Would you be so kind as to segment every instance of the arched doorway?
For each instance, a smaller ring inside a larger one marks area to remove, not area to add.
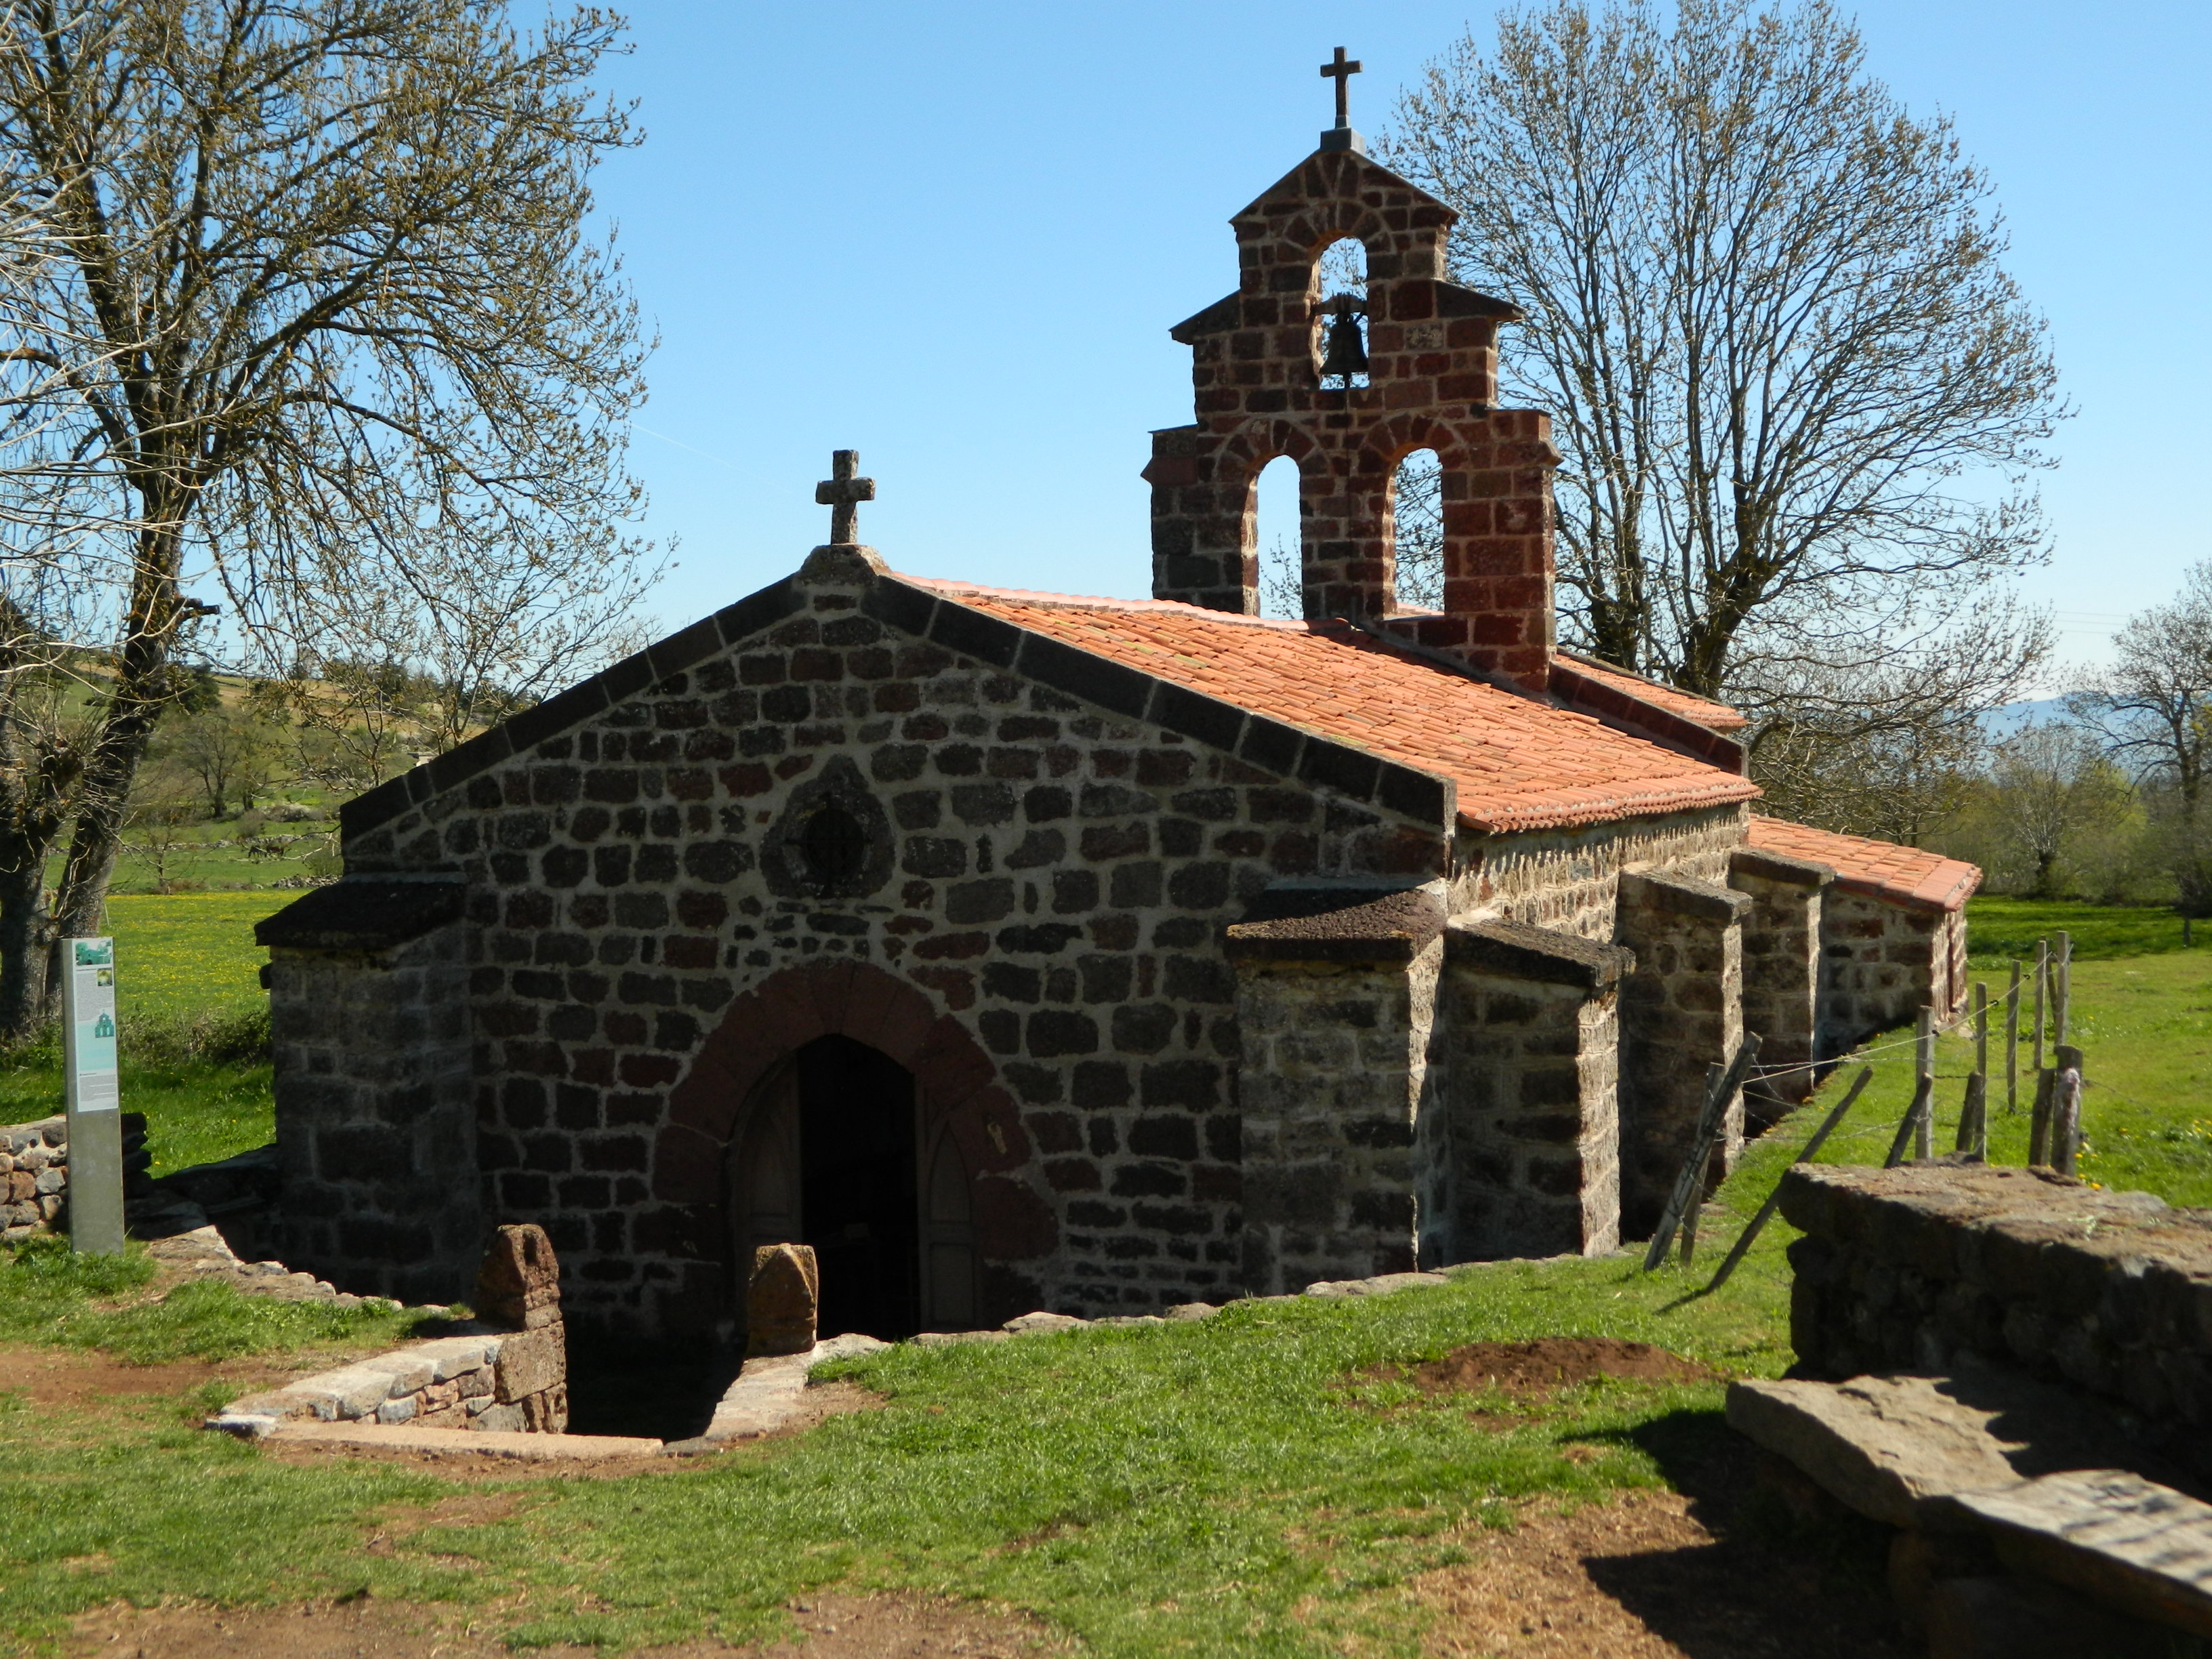
[[[890,1340],[925,1329],[963,1329],[974,1317],[975,1265],[968,1170],[951,1135],[940,1133],[925,1147],[923,1105],[914,1075],[888,1054],[848,1036],[832,1034],[808,1042],[769,1071],[754,1091],[732,1149],[726,1188],[732,1260],[742,1267],[759,1244],[794,1241],[814,1248],[820,1273],[819,1331],[824,1336],[857,1331]],[[743,1271],[732,1275],[733,1290],[743,1286]]]

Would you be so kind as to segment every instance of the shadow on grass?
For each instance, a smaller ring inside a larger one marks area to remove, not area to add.
[[[1906,1653],[1884,1579],[1890,1531],[1818,1498],[1727,1425],[1718,1409],[1686,1409],[1666,1413],[1622,1431],[1594,1433],[1592,1441],[1637,1447],[1656,1462],[1668,1483],[1688,1499],[1691,1516],[1713,1537],[1704,1545],[1648,1552],[1588,1555],[1583,1563],[1593,1583],[1692,1659],[1746,1659],[1769,1655],[1800,1659],[1902,1659]]]

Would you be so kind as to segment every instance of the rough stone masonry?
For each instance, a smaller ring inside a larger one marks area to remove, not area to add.
[[[1443,277],[1452,212],[1339,137],[1237,214],[1238,290],[1175,331],[1193,349],[1197,423],[1155,435],[1152,602],[1085,599],[904,578],[853,538],[872,487],[848,452],[825,490],[839,526],[799,570],[344,807],[345,876],[262,924],[272,996],[284,1257],[354,1288],[428,1301],[461,1295],[488,1221],[535,1223],[559,1252],[573,1321],[636,1333],[740,1334],[755,1251],[789,1243],[817,1255],[823,1334],[974,1329],[1036,1308],[1106,1316],[1510,1255],[1607,1250],[1647,1221],[1685,1152],[1698,1079],[1747,1027],[1743,963],[1795,964],[1760,981],[1755,1014],[1808,1066],[1856,1035],[1830,1008],[1828,891],[1950,916],[1973,884],[1970,866],[1758,817],[1731,711],[1554,647],[1550,445],[1543,414],[1494,407],[1496,333],[1518,313]],[[1444,610],[1397,605],[1391,537],[1394,468],[1416,447],[1437,453],[1446,505]],[[1252,502],[1257,471],[1283,453],[1300,461],[1306,617],[1259,617]],[[1367,385],[1322,383],[1320,254],[1347,234],[1367,246]],[[1884,969],[1930,999],[1954,994],[1926,938]]]

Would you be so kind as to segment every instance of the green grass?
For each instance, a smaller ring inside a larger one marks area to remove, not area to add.
[[[253,1022],[266,1018],[266,999],[257,981],[261,953],[252,942],[252,927],[285,902],[281,896],[250,892],[179,896],[118,896],[109,900],[107,924],[117,941],[119,1052],[124,1106],[146,1114],[156,1175],[265,1145],[275,1134],[270,1065],[259,1052],[266,1039]],[[58,1038],[0,1053],[0,1123],[34,1120],[62,1110],[62,1080]]]
[[[782,1603],[817,1586],[892,1587],[1017,1602],[1075,1634],[1097,1655],[1412,1655],[1420,1620],[1399,1589],[1411,1574],[1462,1557],[1461,1528],[1505,1522],[1517,1499],[1582,1502],[1624,1486],[1658,1486],[1721,1437],[1719,1385],[1599,1384],[1574,1390],[1501,1431],[1365,1368],[1433,1357],[1466,1341],[1577,1334],[1655,1340],[1728,1370],[1772,1374],[1786,1362],[1778,1251],[1763,1245],[1725,1295],[1680,1306],[1677,1274],[1645,1278],[1621,1260],[1469,1270],[1448,1288],[1360,1302],[1249,1303],[1203,1324],[1086,1333],[954,1349],[902,1349],[844,1369],[890,1397],[890,1409],[835,1419],[800,1439],[736,1451],[681,1472],[619,1480],[534,1483],[512,1517],[396,1536],[374,1554],[360,1548],[383,1504],[425,1504],[453,1488],[364,1469],[351,1491],[336,1479],[343,1465],[290,1468],[175,1429],[184,1401],[87,1441],[21,1414],[0,1414],[0,1550],[12,1567],[0,1625],[34,1638],[95,1603],[173,1596],[283,1601],[362,1589],[380,1598],[454,1599],[525,1644],[579,1640],[619,1649],[712,1632],[738,1642],[783,1630]],[[206,1531],[222,1531],[228,1553],[209,1551]]]
[[[61,1237],[40,1237],[0,1254],[0,1340],[104,1351],[133,1364],[155,1364],[183,1359],[222,1360],[257,1354],[332,1346],[380,1347],[402,1340],[418,1318],[380,1301],[347,1307],[317,1302],[284,1302],[243,1294],[230,1285],[210,1281],[186,1282],[157,1300],[138,1294],[155,1276],[155,1263],[137,1246],[120,1257],[76,1256]]]
[[[2106,1186],[2152,1192],[2177,1205],[2212,1206],[2212,951],[2079,962],[2072,972],[2073,1016],[2069,1037],[2083,1049],[2085,1097],[2081,1175]],[[1866,1048],[1876,1076],[1850,1118],[1818,1156],[1820,1162],[1880,1164],[1912,1094],[1914,1070],[1909,1027],[1874,1038]],[[2025,1031],[2020,1051],[2017,1110],[2008,1110],[2003,1068],[2002,979],[1983,975],[1991,993],[1990,1153],[1992,1163],[2025,1164],[2033,1091],[2032,1042]],[[1936,1151],[1951,1150],[1975,1049],[1970,1032],[1963,1030],[1937,1037]],[[1753,1150],[1730,1195],[1755,1191],[1755,1173],[1794,1151],[1812,1128],[1815,1115],[1801,1111]],[[1815,1097],[1821,1110],[1836,1099],[1860,1066],[1855,1060],[1838,1068]],[[2023,1024],[2031,1018],[2024,993]]]
[[[262,892],[210,893],[173,896],[118,895],[108,900],[108,927],[117,940],[118,1021],[126,1050],[132,1021],[186,1021],[208,1014],[234,1013],[264,1003],[258,975],[264,957],[252,940],[252,926],[289,902],[290,896]]]
[[[2072,900],[2037,900],[2002,896],[1976,896],[1968,905],[1970,947],[1976,967],[1998,966],[2014,957],[2032,965],[2038,939],[2049,939],[2056,951],[2055,933],[2063,930],[2070,935],[2074,960],[2103,960],[2184,951],[2181,919],[2168,908],[2103,906]],[[2212,950],[2212,923],[2199,923],[2196,948]]]

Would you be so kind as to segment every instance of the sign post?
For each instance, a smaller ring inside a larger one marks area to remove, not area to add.
[[[78,1253],[118,1255],[124,1250],[125,1231],[112,939],[97,938],[62,940],[66,1108],[70,1150],[68,1197],[69,1228],[72,1249]]]

